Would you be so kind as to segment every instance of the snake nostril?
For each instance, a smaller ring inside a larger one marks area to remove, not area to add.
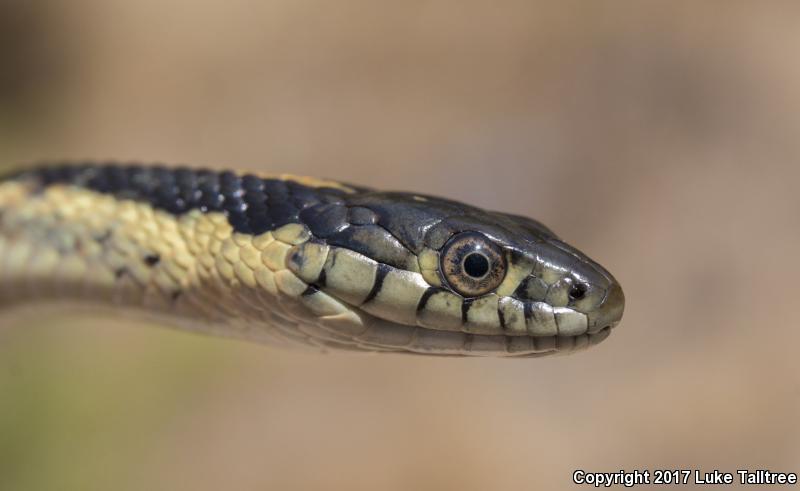
[[[586,294],[588,290],[588,286],[584,283],[574,283],[570,288],[568,294],[570,299],[574,301],[582,299]]]

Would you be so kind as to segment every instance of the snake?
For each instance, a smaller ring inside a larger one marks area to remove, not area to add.
[[[490,211],[449,199],[408,192],[382,191],[338,181],[290,175],[272,175],[207,168],[99,161],[95,162],[53,162],[21,167],[0,177],[0,312],[54,307],[65,313],[88,308],[122,317],[138,317],[168,327],[278,346],[333,351],[463,356],[535,357],[579,351],[605,340],[622,318],[625,301],[620,283],[602,266],[565,242],[539,221],[519,215]]]

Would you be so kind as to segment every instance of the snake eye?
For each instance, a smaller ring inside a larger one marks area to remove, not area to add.
[[[574,301],[582,299],[586,294],[588,290],[588,286],[584,283],[574,283],[571,287],[568,293],[569,298]]]
[[[506,260],[500,247],[483,235],[476,232],[464,232],[454,236],[444,245],[440,258],[440,267],[443,275],[449,285],[457,292],[467,297],[473,297],[483,295],[493,290],[501,283],[505,276],[507,268]]]

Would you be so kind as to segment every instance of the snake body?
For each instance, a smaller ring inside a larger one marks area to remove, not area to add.
[[[153,318],[164,325],[277,345],[332,349],[450,355],[533,356],[582,349],[604,340],[623,315],[624,297],[614,276],[533,219],[481,209],[446,199],[409,193],[383,192],[332,181],[292,176],[267,177],[226,171],[107,163],[40,165],[0,179],[0,309],[26,304],[96,305]]]

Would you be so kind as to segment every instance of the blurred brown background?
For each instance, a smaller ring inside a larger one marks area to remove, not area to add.
[[[576,467],[599,472],[638,468],[763,469],[800,472],[800,381],[798,303],[800,204],[795,185],[800,177],[800,8],[793,2],[547,2],[191,1],[8,1],[0,2],[0,161],[4,166],[50,158],[112,158],[244,168],[332,177],[381,188],[415,190],[536,217],[608,267],[621,280],[629,302],[624,321],[605,343],[583,355],[541,360],[444,359],[392,356],[315,356],[134,325],[121,319],[50,316],[0,323],[0,490],[278,489],[464,489],[568,489]]]

